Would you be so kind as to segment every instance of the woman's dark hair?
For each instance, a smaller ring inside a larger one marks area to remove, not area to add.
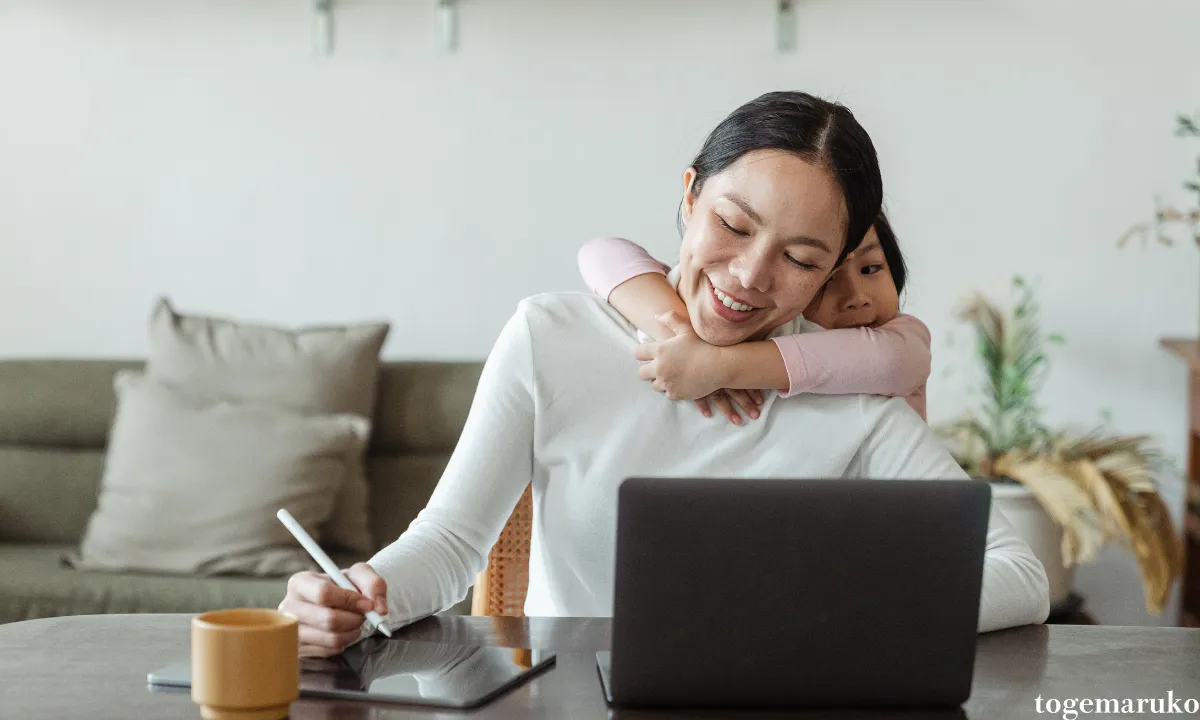
[[[759,150],[779,150],[792,153],[809,162],[826,167],[841,187],[848,213],[845,241],[838,263],[857,247],[879,214],[882,202],[882,180],[875,149],[869,136],[847,107],[802,92],[778,91],[767,93],[737,108],[711,132],[692,164],[696,174],[691,193],[698,196],[707,179],[723,171],[747,153]]]
[[[884,211],[881,209],[874,225],[881,249],[884,255],[898,295],[902,294],[905,286],[907,275],[907,267],[896,236]]]

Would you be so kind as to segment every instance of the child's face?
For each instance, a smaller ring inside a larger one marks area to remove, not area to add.
[[[872,228],[858,249],[847,258],[832,275],[825,286],[804,312],[805,317],[827,329],[855,327],[877,327],[895,318],[899,312],[898,293],[874,228]]]

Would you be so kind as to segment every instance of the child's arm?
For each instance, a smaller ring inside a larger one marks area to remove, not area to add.
[[[666,279],[667,267],[653,258],[639,245],[621,238],[604,237],[590,240],[581,247],[577,258],[580,271],[587,286],[598,295],[604,298],[634,326],[659,341],[672,337],[674,333],[657,321],[656,316],[673,310],[686,318],[687,312],[685,305]]]
[[[680,335],[670,340],[647,345],[644,359],[653,359],[654,367],[645,371],[654,374],[656,384],[670,395],[682,398],[701,397],[716,388],[751,390],[782,388],[783,397],[802,392],[825,394],[868,394],[903,396],[924,420],[924,397],[916,397],[928,378],[930,365],[930,335],[924,323],[910,316],[901,315],[878,328],[850,328],[785,336],[759,342],[748,342],[726,347],[708,345],[693,335]]]
[[[769,340],[745,342],[734,345],[717,348],[714,358],[722,388],[737,389],[785,390],[789,388],[789,374],[786,357],[782,350],[775,342]]]
[[[924,323],[912,316],[900,315],[878,328],[851,328],[780,337],[772,341],[750,342],[714,350],[697,358],[705,376],[722,380],[718,387],[733,389],[786,389],[785,396],[802,392],[826,394],[857,393],[907,396],[926,382],[930,371],[930,334]],[[666,268],[635,243],[619,238],[598,238],[585,243],[578,255],[579,268],[587,285],[641,330],[660,342],[676,334],[655,319],[661,314],[672,310],[686,319],[686,307],[665,278]]]
[[[774,338],[786,367],[788,395],[803,392],[826,394],[858,393],[897,396],[904,396],[913,392],[926,382],[930,373],[931,354],[929,329],[919,320],[909,315],[900,315],[878,328],[846,328]]]
[[[665,278],[668,268],[653,258],[640,246],[628,240],[612,237],[601,237],[589,241],[582,246],[578,254],[579,269],[586,285],[594,292],[605,299],[636,327],[660,342],[675,336],[675,332],[658,321],[657,316],[673,311],[683,319],[688,316],[685,304]],[[779,348],[769,341],[745,343],[698,357],[708,376],[718,375],[729,380],[729,384],[712,388],[745,389],[776,389],[788,387],[789,375]]]

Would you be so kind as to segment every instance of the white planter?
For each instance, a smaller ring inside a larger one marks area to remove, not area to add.
[[[1061,549],[1063,533],[1061,529],[1045,511],[1030,490],[1023,485],[1006,483],[990,482],[994,506],[1000,509],[1044,566],[1049,582],[1051,607],[1057,607],[1065,601],[1073,588],[1076,567],[1064,568]]]

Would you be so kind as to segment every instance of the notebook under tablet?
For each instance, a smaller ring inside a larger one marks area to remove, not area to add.
[[[479,706],[517,686],[553,664],[556,656],[548,651],[484,646],[466,646],[376,638],[369,638],[329,660],[304,659],[301,664],[300,696],[351,699],[462,709]],[[152,689],[190,689],[190,663],[181,662],[152,671],[147,677]]]
[[[974,666],[983,563],[991,498],[988,483],[970,480],[903,480],[665,479],[627,479],[619,489],[612,650],[597,657],[601,681],[610,704],[621,706],[823,706],[954,707],[969,698]]]

